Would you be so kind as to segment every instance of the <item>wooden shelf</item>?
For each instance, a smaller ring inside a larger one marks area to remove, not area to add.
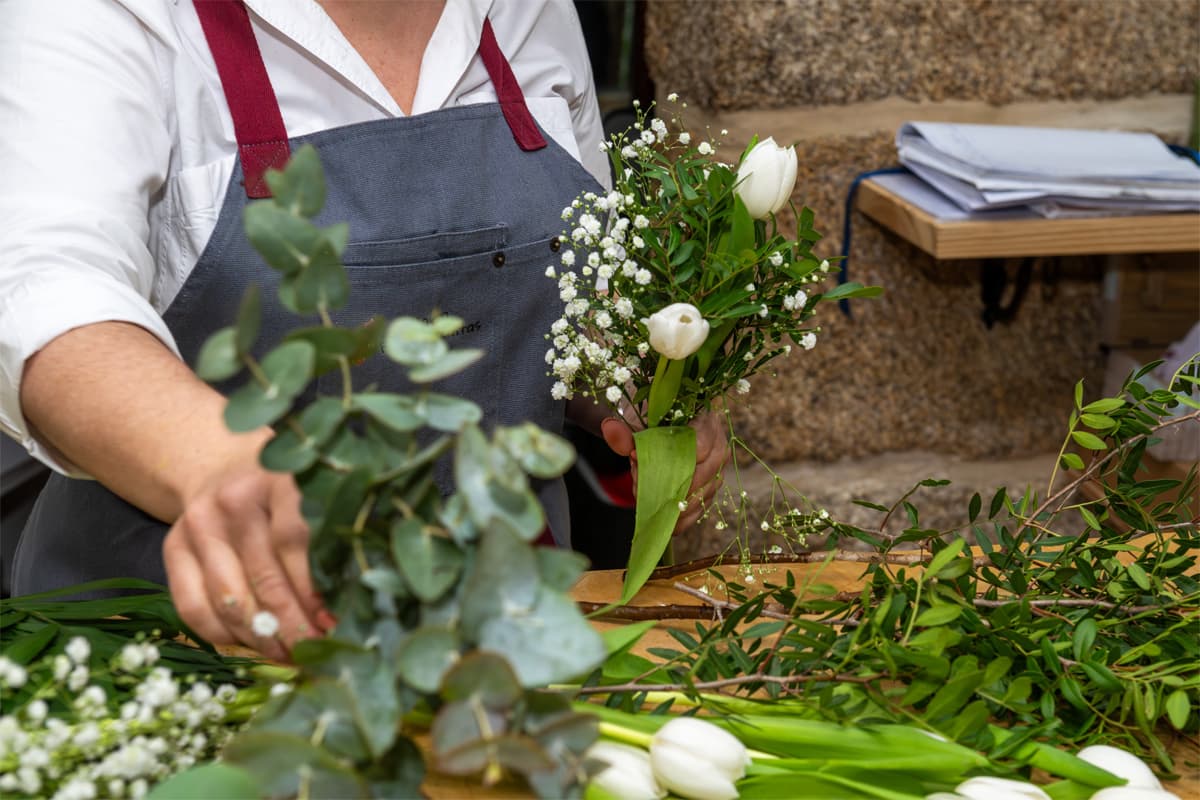
[[[1015,218],[1008,211],[999,219],[942,219],[869,178],[860,185],[856,200],[856,208],[937,259],[963,259],[1096,254],[1177,252],[1200,251],[1200,213],[1180,213],[1076,219],[1050,219],[1034,216]]]

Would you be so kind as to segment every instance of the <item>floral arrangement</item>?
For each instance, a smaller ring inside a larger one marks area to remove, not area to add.
[[[881,290],[847,282],[823,293],[816,287],[832,269],[829,261],[813,256],[812,245],[819,240],[809,208],[797,212],[794,239],[782,235],[776,214],[789,205],[798,167],[794,148],[779,147],[772,138],[750,144],[735,167],[717,160],[715,140],[693,138],[676,115],[669,124],[640,111],[633,129],[603,144],[612,161],[615,188],[606,194],[586,193],[563,211],[573,249],[563,250],[560,268],[550,267],[546,275],[557,280],[565,311],[546,336],[553,346],[546,353],[557,399],[581,395],[623,410],[637,421],[635,438],[641,474],[654,476],[638,482],[636,527],[622,603],[632,597],[664,552],[693,480],[696,435],[687,423],[718,406],[729,393],[748,394],[752,377],[797,346],[812,350],[821,329],[812,322],[819,302],[877,295]]]

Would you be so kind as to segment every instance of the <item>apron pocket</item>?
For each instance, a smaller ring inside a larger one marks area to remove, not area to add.
[[[508,228],[505,224],[472,230],[436,233],[411,238],[352,243],[347,246],[343,254],[343,262],[347,268],[394,267],[450,260],[487,253],[501,249],[507,244]]]

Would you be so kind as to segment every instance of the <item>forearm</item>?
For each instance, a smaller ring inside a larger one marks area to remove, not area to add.
[[[167,523],[176,520],[187,500],[203,489],[214,476],[252,467],[269,430],[240,435],[231,433],[223,422],[224,397],[203,382],[153,335],[134,325],[112,322],[79,327],[55,339],[26,362],[21,387],[22,410],[38,437],[131,503]]]

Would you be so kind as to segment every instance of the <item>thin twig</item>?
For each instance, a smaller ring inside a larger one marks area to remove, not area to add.
[[[752,564],[802,564],[821,563],[828,561],[877,564],[881,563],[911,565],[922,564],[931,558],[928,552],[916,551],[909,553],[881,553],[848,551],[819,551],[810,553],[751,556],[748,562]],[[714,556],[690,561],[677,565],[657,568],[651,574],[648,580],[662,580],[674,578],[718,566],[721,556]],[[974,566],[983,566],[992,563],[988,557],[973,558]]]
[[[1161,605],[1121,606],[1107,601],[1088,599],[1040,599],[1024,601],[1031,607],[1043,607],[1098,608],[1109,610],[1116,610],[1126,614],[1135,614],[1165,608]],[[998,608],[1003,606],[1022,602],[1021,598],[1014,597],[1009,599],[997,600],[975,599],[973,602],[976,607],[989,608]]]
[[[1190,528],[1196,528],[1200,525],[1200,521],[1196,520],[1191,520],[1193,521],[1158,526],[1157,530],[1161,532],[1167,532],[1177,530],[1182,530]]]
[[[633,691],[640,692],[674,692],[690,690],[705,691],[754,683],[767,683],[785,686],[800,683],[820,681],[866,684],[884,677],[878,674],[865,676],[838,674],[804,674],[781,676],[754,674],[689,684],[638,684],[634,682],[618,685],[581,687],[579,694],[608,694]]]
[[[725,610],[732,610],[738,608],[740,604],[714,598],[706,593],[676,581],[673,586],[676,590],[694,597],[709,605],[714,609]],[[786,613],[764,607],[760,612],[760,616],[782,620],[789,621],[793,618]]]

